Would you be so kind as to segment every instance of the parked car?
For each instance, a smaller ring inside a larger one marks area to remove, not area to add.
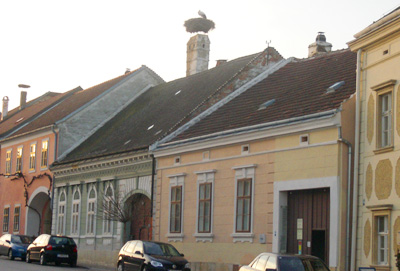
[[[238,271],[329,271],[329,269],[324,262],[320,259],[314,256],[306,255],[298,255],[267,253],[261,253],[248,265],[242,266]]]
[[[117,267],[117,271],[190,271],[190,263],[185,259],[183,254],[179,253],[175,247],[170,244],[158,242],[143,241],[137,240],[127,241],[120,251],[118,256]]]
[[[39,261],[41,265],[45,265],[50,262],[54,262],[56,266],[62,263],[68,263],[71,267],[75,267],[77,263],[77,247],[73,239],[69,237],[44,234],[42,234],[35,239],[27,248],[26,262],[29,263],[32,261]]]
[[[4,234],[0,239],[0,255],[7,255],[10,260],[14,260],[14,258],[21,258],[21,260],[25,260],[27,248],[32,241],[33,239],[32,237],[24,235]]]

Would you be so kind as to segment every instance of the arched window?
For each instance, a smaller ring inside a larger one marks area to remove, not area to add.
[[[95,226],[95,218],[96,202],[97,198],[95,189],[92,187],[91,186],[88,198],[88,203],[87,222],[87,234],[94,234]]]
[[[104,204],[104,215],[103,220],[104,218],[104,224],[103,229],[104,233],[109,234],[112,232],[112,223],[113,203],[114,198],[113,194],[114,194],[111,186],[108,186],[105,193]]]
[[[57,226],[58,224],[57,230],[57,234],[63,235],[64,234],[65,212],[66,200],[66,196],[64,191],[63,190],[60,194],[58,208],[58,217]]]
[[[72,208],[72,217],[71,234],[73,235],[77,235],[79,232],[79,222],[80,204],[80,193],[78,189],[76,189],[73,195]]]

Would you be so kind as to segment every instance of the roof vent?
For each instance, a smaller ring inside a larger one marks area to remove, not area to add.
[[[327,93],[331,93],[336,91],[338,89],[345,84],[345,81],[341,81],[339,82],[338,82],[334,84],[328,88],[327,89]]]
[[[258,110],[262,110],[267,108],[269,106],[275,103],[275,99],[272,99],[264,103],[259,106]]]

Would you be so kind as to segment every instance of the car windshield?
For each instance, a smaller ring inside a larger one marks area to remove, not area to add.
[[[11,242],[17,244],[30,244],[32,242],[32,238],[28,236],[23,236],[15,235],[14,237],[14,234],[11,238]]]
[[[312,259],[311,258],[310,263],[314,271],[329,271],[329,270],[326,266],[321,260],[316,259]]]
[[[49,243],[49,244],[54,245],[75,245],[75,243],[73,239],[72,238],[62,237],[51,237]]]
[[[294,257],[279,257],[279,261],[278,262],[280,271],[305,271],[305,269],[301,259]]]
[[[169,244],[155,243],[147,242],[143,242],[144,246],[144,252],[147,254],[151,255],[168,256],[181,256],[181,255],[173,246]]]

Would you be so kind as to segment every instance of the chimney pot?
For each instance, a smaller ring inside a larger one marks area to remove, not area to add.
[[[217,67],[227,62],[227,60],[225,59],[219,59],[221,60],[217,60],[216,67]]]
[[[24,109],[26,105],[27,92],[25,91],[21,91],[20,102],[20,110]]]
[[[8,104],[9,100],[8,96],[4,96],[2,100],[3,104],[2,103],[2,108],[1,121],[7,116],[8,112]]]
[[[322,54],[330,52],[332,47],[332,44],[328,42],[326,42],[326,38],[324,34],[324,32],[318,32],[318,34],[315,42],[309,45],[309,50],[308,57],[312,57],[313,56]]]
[[[129,68],[126,68],[125,74],[129,74],[127,73],[131,72]]]

